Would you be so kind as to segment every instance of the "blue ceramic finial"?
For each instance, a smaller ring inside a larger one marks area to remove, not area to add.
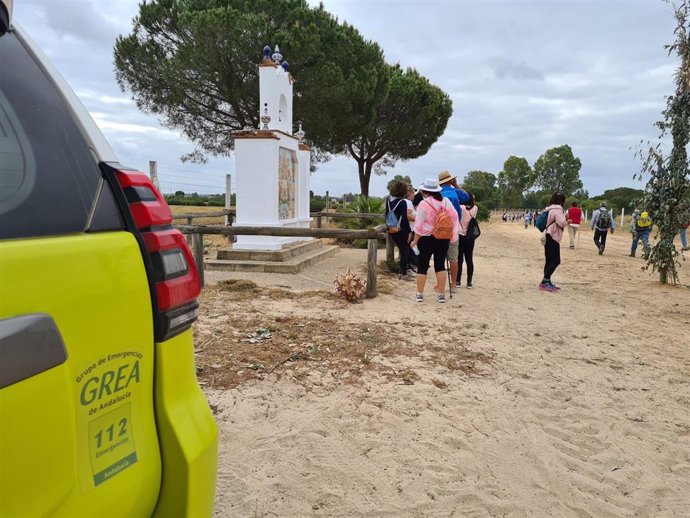
[[[289,63],[287,61],[283,61],[281,66],[285,72],[288,72],[289,67]]]
[[[266,61],[270,60],[271,49],[269,45],[266,45],[263,49],[264,60]]]
[[[275,48],[274,52],[272,56],[273,60],[276,65],[280,65],[280,63],[283,57],[281,53],[278,45],[276,45]]]

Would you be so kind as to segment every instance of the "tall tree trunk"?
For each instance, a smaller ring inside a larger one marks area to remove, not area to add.
[[[366,174],[365,164],[365,160],[361,160],[357,159],[358,167],[358,171],[360,187],[360,192],[362,197],[368,197],[369,193],[368,191],[369,185],[369,180]]]
[[[372,171],[373,162],[367,159],[364,163],[364,173],[363,178],[362,176],[360,180],[362,191],[362,196],[367,197],[369,196],[369,187]]]

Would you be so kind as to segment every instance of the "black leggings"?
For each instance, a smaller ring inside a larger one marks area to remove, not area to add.
[[[411,251],[408,241],[409,232],[402,230],[398,232],[390,235],[392,239],[395,243],[399,250],[399,273],[406,276],[409,264],[409,255]]]
[[[459,282],[462,276],[463,260],[467,263],[467,283],[471,284],[472,282],[474,269],[473,258],[473,253],[475,240],[468,237],[460,235],[459,238],[459,248],[458,271],[458,275],[457,279]]]
[[[446,269],[445,263],[450,240],[439,240],[431,236],[423,236],[418,240],[419,255],[418,274],[426,275],[428,270],[432,254],[434,258],[434,269],[436,273]]]
[[[560,244],[554,240],[552,236],[547,233],[546,236],[546,243],[544,248],[545,252],[544,280],[550,280],[551,276],[559,265],[560,263]]]

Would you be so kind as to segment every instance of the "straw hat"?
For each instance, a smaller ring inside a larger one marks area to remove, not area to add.
[[[452,176],[448,171],[444,171],[438,174],[438,183],[442,185],[451,181],[455,179],[456,177],[457,176]]]
[[[419,190],[429,192],[440,192],[441,188],[437,179],[431,178],[426,178],[423,184],[419,188]]]

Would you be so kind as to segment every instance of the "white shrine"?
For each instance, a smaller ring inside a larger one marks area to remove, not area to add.
[[[277,45],[272,55],[270,47],[265,46],[263,60],[259,65],[260,111],[261,128],[257,130],[252,128],[237,132],[233,136],[235,140],[236,218],[234,225],[240,226],[293,227],[309,228],[311,220],[309,212],[309,192],[310,148],[300,142],[305,133],[300,129],[293,135],[293,80],[288,70],[288,62],[284,61]],[[285,244],[312,238],[260,236],[237,236],[237,240],[231,247],[235,250],[280,250]]]

